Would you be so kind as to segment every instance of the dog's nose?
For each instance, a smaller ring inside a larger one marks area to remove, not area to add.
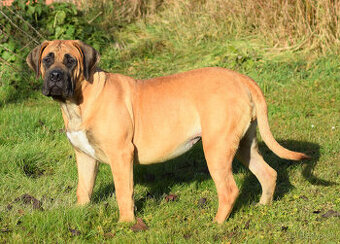
[[[50,75],[50,80],[54,82],[60,81],[62,79],[63,75],[63,73],[59,70],[55,70],[51,72]]]

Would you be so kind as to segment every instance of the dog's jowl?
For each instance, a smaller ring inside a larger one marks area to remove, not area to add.
[[[164,161],[180,155],[189,149],[201,138],[208,168],[217,189],[219,206],[214,220],[221,224],[230,214],[239,192],[233,177],[231,164],[235,155],[247,167],[255,174],[262,187],[261,204],[269,204],[272,200],[276,183],[276,172],[263,159],[258,150],[256,136],[257,123],[263,140],[272,151],[280,157],[292,160],[298,160],[309,158],[305,154],[288,150],[279,145],[270,132],[267,115],[267,106],[263,95],[257,84],[248,77],[223,68],[204,68],[173,75],[145,80],[137,80],[123,75],[104,72],[97,67],[100,57],[96,50],[80,41],[58,40],[44,42],[33,50],[27,57],[27,63],[36,73],[37,77],[43,76],[43,94],[51,97],[60,104],[65,125],[67,137],[75,149],[78,171],[77,199],[79,204],[89,203],[95,181],[99,161],[110,165],[114,180],[116,195],[120,213],[120,221],[134,221],[133,180],[133,164],[149,164]]]

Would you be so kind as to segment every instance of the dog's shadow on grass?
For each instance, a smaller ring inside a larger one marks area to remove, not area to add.
[[[161,164],[145,165],[135,165],[134,170],[134,183],[147,186],[148,190],[147,195],[135,200],[136,206],[138,210],[142,209],[147,199],[151,197],[161,201],[165,195],[170,194],[173,187],[178,184],[193,182],[199,183],[206,180],[211,179],[205,160],[201,142],[196,144],[191,151],[176,159]],[[302,166],[302,176],[313,185],[318,185],[329,186],[335,183],[322,179],[318,178],[311,173],[318,162],[320,155],[320,145],[308,142],[302,142],[291,140],[285,141],[279,141],[280,144],[290,149],[297,151],[305,152],[313,158],[311,160],[294,162],[278,158],[274,153],[270,151],[264,143],[259,143],[259,147],[262,155],[267,163],[278,172],[277,184],[274,199],[280,199],[294,187],[290,182],[289,177],[289,170]],[[245,177],[240,186],[240,194],[236,203],[234,210],[240,209],[243,205],[253,203],[259,200],[261,193],[261,187],[255,176],[247,169],[236,160],[233,161],[233,173],[247,172]],[[105,186],[102,186],[94,193],[93,202],[99,202],[112,196],[114,189],[113,183],[111,182]]]
[[[318,162],[320,157],[320,146],[314,143],[291,140],[282,140],[278,142],[283,146],[294,151],[303,152],[312,157],[310,160],[296,161],[292,161],[279,158],[262,142],[259,145],[260,152],[264,159],[271,167],[277,171],[277,183],[274,196],[274,201],[283,197],[283,196],[294,188],[289,179],[289,171],[297,168],[297,167],[301,168],[301,176],[307,180],[310,184],[315,185],[330,186],[337,183],[322,179],[320,179],[313,175],[313,170]],[[233,210],[236,211],[246,204],[253,204],[259,201],[261,194],[261,187],[255,176],[249,171],[248,171],[246,176],[240,187],[240,194]],[[244,166],[239,163],[233,163],[233,170],[236,174]]]

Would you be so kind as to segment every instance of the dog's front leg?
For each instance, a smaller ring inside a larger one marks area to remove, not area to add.
[[[134,212],[133,189],[133,165],[134,151],[134,147],[131,143],[131,145],[127,146],[120,150],[117,150],[109,156],[109,162],[113,176],[115,188],[116,197],[120,213],[119,222],[131,222],[135,220]]]
[[[97,173],[99,164],[95,159],[89,156],[84,153],[77,150],[75,150],[77,164],[78,172],[78,177],[77,198],[77,203],[82,205],[88,203],[90,200],[92,193]]]

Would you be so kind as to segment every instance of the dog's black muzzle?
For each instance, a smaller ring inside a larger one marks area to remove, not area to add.
[[[58,97],[63,97],[65,98],[73,96],[74,92],[71,76],[65,71],[61,69],[55,69],[51,70],[46,73],[42,90],[43,95],[47,96]]]

